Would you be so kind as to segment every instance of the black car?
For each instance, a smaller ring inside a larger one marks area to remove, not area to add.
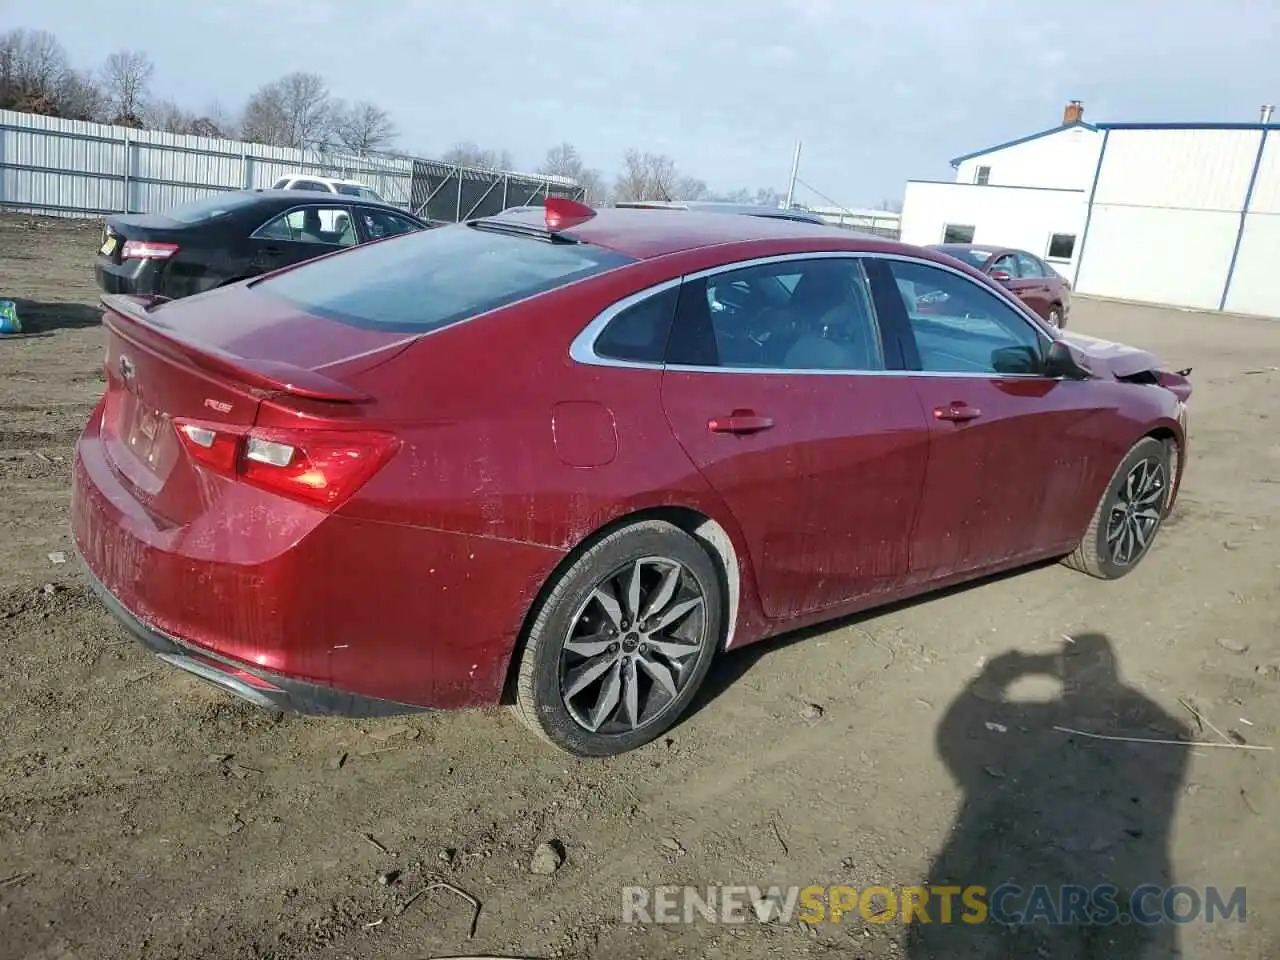
[[[108,216],[94,269],[98,285],[106,293],[156,294],[175,300],[365,242],[431,228],[435,225],[385,203],[344,196],[288,190],[250,190],[220,193],[157,214]]]

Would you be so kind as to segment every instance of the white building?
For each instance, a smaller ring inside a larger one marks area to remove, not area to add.
[[[1168,305],[1280,317],[1280,282],[1271,279],[1280,256],[1280,124],[1262,123],[1085,123],[1079,102],[1071,102],[1059,126],[954,159],[955,182],[908,181],[902,212],[902,239],[909,243],[972,242],[1021,248],[1041,256],[1085,294]]]

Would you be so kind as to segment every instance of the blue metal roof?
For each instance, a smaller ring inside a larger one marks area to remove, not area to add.
[[[1013,184],[1000,184],[992,185],[965,183],[959,183],[948,180],[938,180],[913,178],[906,181],[908,183],[921,183],[942,185],[952,187],[956,186],[971,187],[978,189],[986,189],[989,185],[992,189],[1009,190],[1017,189],[1052,192],[1085,193],[1084,188],[1066,188]]]
[[[1080,128],[1095,131],[1105,125],[1094,125],[1080,120],[1069,124],[1064,124],[992,146],[952,159],[949,164],[954,168],[959,166],[962,162],[1010,147],[1055,134],[1069,129]]]
[[[1095,124],[1098,129],[1141,130],[1280,130],[1280,123],[1271,123],[1247,122],[1243,123],[1221,122],[1111,122]]]

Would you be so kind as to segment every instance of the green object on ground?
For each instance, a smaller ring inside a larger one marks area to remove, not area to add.
[[[9,300],[0,300],[0,334],[13,334],[21,332],[21,325],[19,321],[16,304]]]

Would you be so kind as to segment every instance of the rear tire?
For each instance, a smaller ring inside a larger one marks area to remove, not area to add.
[[[1106,488],[1079,545],[1063,562],[1071,568],[1101,579],[1115,580],[1131,572],[1148,552],[1164,520],[1172,485],[1170,450],[1164,442],[1148,437],[1133,446],[1117,468]]]
[[[692,702],[714,658],[722,634],[724,606],[720,572],[695,538],[665,521],[642,521],[615,531],[594,544],[558,576],[529,629],[516,676],[515,713],[522,722],[549,743],[570,754],[585,757],[615,756],[648,743],[671,727]]]

